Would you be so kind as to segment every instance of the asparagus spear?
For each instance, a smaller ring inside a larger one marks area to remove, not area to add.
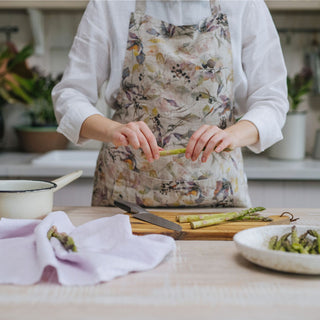
[[[203,220],[195,221],[190,222],[191,228],[195,229],[208,226],[220,224],[246,215],[257,211],[261,211],[265,209],[266,208],[261,207],[257,207],[255,208],[251,208],[237,212],[233,212],[225,213],[222,217],[222,215],[218,217],[211,217],[213,218]]]
[[[53,237],[57,238],[61,243],[66,250],[70,250],[74,252],[77,252],[77,250],[76,246],[72,237],[68,236],[65,232],[59,233],[56,227],[57,226],[52,226],[49,230],[47,234],[47,236],[49,240]]]
[[[289,240],[285,240],[283,243],[283,247],[287,250],[285,251],[296,253],[296,250],[293,249]]]
[[[279,238],[275,244],[274,249],[275,250],[280,250],[280,249],[282,246],[282,242],[281,237],[280,240]]]
[[[159,151],[160,155],[160,156],[164,156],[175,155],[181,154],[186,152],[186,148],[177,148],[179,149],[165,150]],[[232,150],[229,148],[224,149],[223,151],[229,152]]]
[[[271,237],[268,244],[268,248],[274,250],[277,242],[278,240],[278,236],[275,236]]]
[[[254,215],[248,214],[250,215],[247,215],[233,219],[232,221],[236,222],[239,221],[257,221],[268,222],[273,221],[272,218],[263,216],[261,215]]]
[[[215,214],[211,214],[191,215],[181,215],[176,217],[176,220],[181,223],[185,223],[202,220],[207,220],[213,218],[223,217],[227,214],[223,213],[219,213]],[[267,222],[272,221],[272,219],[268,217],[257,214],[250,214],[243,216],[231,220],[235,222],[240,221],[260,221]]]
[[[298,251],[301,251],[302,250],[302,246],[299,242],[299,238],[297,234],[296,226],[294,226],[292,227],[291,238],[291,244],[294,249]]]
[[[228,213],[214,213],[212,214],[208,214],[190,215],[178,215],[176,218],[177,221],[181,223],[198,221],[201,220],[208,220],[214,218],[228,217]],[[252,215],[256,213],[258,211],[262,211],[266,209],[262,207],[255,207],[257,208],[251,208],[246,210],[249,211],[245,214],[250,214],[250,217],[254,217]],[[239,219],[242,217],[238,217]]]
[[[167,150],[159,151],[161,157],[162,156],[175,155],[184,153],[186,152],[186,148],[179,148],[181,149],[177,149]]]
[[[310,249],[310,254],[318,254],[317,249],[317,239],[314,239],[312,243],[312,247]]]
[[[308,233],[316,238],[317,242],[317,253],[320,253],[320,236],[317,231],[313,230],[308,230]]]
[[[213,218],[204,220],[194,221],[190,222],[191,228],[194,229],[210,226],[219,224],[223,223],[240,216],[241,214],[238,212],[231,212],[222,217]]]
[[[308,239],[305,245],[303,245],[303,249],[304,248],[302,253],[308,254],[311,253],[311,249],[313,245],[313,242],[312,241]]]
[[[209,214],[191,215],[180,215],[176,217],[177,221],[181,223],[185,223],[195,221],[203,220],[207,220],[213,218],[225,217],[226,215],[226,213],[217,213],[215,214]]]

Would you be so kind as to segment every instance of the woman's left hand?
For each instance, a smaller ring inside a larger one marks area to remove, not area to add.
[[[209,156],[213,151],[217,152],[221,152],[227,148],[232,149],[235,143],[233,135],[227,131],[223,130],[216,126],[203,125],[192,135],[187,146],[186,151],[186,158],[190,158],[194,161],[198,159],[199,155],[203,152],[201,159],[202,162],[206,162]]]
[[[223,130],[216,126],[212,125],[203,125],[192,135],[186,149],[186,158],[191,159],[195,161],[200,155],[203,152],[201,159],[202,162],[206,162],[209,156],[213,151],[218,153],[227,149],[231,149],[232,150],[239,147],[249,146],[259,142],[259,133],[257,127],[251,122],[247,120],[241,120]]]

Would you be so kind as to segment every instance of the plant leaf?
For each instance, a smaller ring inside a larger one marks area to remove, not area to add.
[[[31,45],[27,45],[10,60],[8,64],[8,69],[12,70],[16,65],[20,63],[25,62],[25,60],[33,54],[33,48]]]
[[[20,86],[13,83],[14,82],[7,81],[6,83],[11,89],[11,90],[15,97],[19,98],[19,101],[29,104],[34,100],[20,87]]]

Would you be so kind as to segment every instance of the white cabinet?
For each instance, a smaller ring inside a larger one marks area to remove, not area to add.
[[[305,181],[275,180],[271,181],[265,180],[249,180],[249,191],[253,206],[262,206],[270,208],[288,208],[289,211],[292,208],[320,208],[320,181]]]
[[[290,211],[290,208],[320,208],[320,182],[316,181],[269,181],[249,180],[249,191],[253,206],[263,206],[269,208],[286,208]],[[78,179],[54,194],[54,206],[91,206],[91,199],[93,183],[93,179]]]
[[[249,180],[249,191],[253,206],[263,206],[269,208],[286,208],[288,211],[291,208],[320,208],[320,181],[276,181],[254,180]],[[91,199],[93,183],[93,179],[86,178],[84,179],[78,179],[54,194],[54,206],[91,206]]]
[[[54,193],[54,206],[91,206],[91,199],[93,187],[93,178],[81,178],[74,181],[70,184],[59,190]]]
[[[287,208],[320,208],[320,161],[309,158],[299,161],[294,161],[272,160],[267,157],[260,155],[256,156],[246,156],[244,161],[246,173],[248,177],[249,191],[254,206],[276,207]]]

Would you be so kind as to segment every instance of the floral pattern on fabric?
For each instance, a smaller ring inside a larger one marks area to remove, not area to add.
[[[223,129],[234,123],[233,75],[231,45],[227,16],[222,13],[219,6],[212,4],[212,15],[196,25],[186,26],[176,26],[154,18],[137,11],[131,15],[127,47],[122,76],[121,87],[116,101],[113,120],[123,123],[134,121],[144,121],[153,132],[160,147],[167,149],[186,147],[190,137],[202,124],[215,125]],[[246,176],[243,171],[242,155],[240,149],[229,152],[213,153],[206,163],[199,161],[193,162],[182,155],[164,157],[152,163],[147,162],[140,150],[135,150],[130,147],[115,147],[111,144],[104,144],[100,153],[97,165],[92,205],[113,205],[113,199],[121,198],[146,206],[247,206],[251,203],[248,196]]]

